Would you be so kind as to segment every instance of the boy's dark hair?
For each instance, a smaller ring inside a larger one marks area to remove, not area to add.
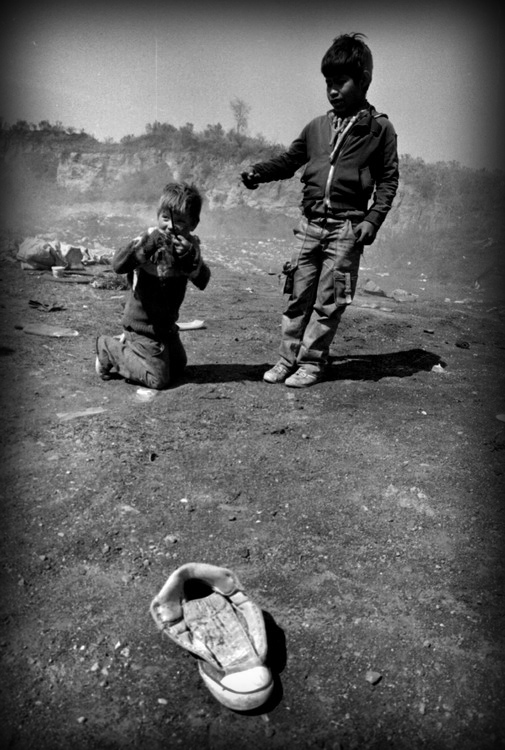
[[[367,37],[360,33],[342,34],[335,38],[332,44],[323,57],[321,65],[321,72],[326,77],[330,77],[336,73],[343,73],[349,75],[357,84],[361,81],[365,71],[369,71],[371,80],[373,68],[373,60],[371,50],[362,39]],[[366,91],[369,84],[367,84],[365,90]]]
[[[187,213],[195,224],[199,221],[202,204],[202,197],[195,185],[182,182],[167,183],[164,188],[158,204],[158,217],[162,212],[171,210],[183,213]]]

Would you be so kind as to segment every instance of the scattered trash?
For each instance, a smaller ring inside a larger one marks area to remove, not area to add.
[[[379,683],[382,678],[381,674],[375,671],[369,670],[368,672],[367,670],[365,677],[366,681],[373,685],[375,685]]]
[[[374,282],[370,280],[366,280],[361,290],[365,293],[385,297],[386,295],[383,289]]]
[[[430,334],[434,334],[434,329],[430,329],[426,328],[427,329],[423,329],[423,332]]]
[[[52,273],[55,278],[63,278],[65,275],[66,266],[52,266],[51,271],[52,269]]]
[[[29,306],[33,308],[38,309],[45,312],[51,312],[62,311],[66,309],[63,305],[61,305],[54,303],[52,304],[39,302],[38,300],[29,300]]]
[[[470,346],[468,342],[463,340],[458,340],[455,342],[455,346],[459,348],[465,349],[469,349],[471,347]]]
[[[109,257],[91,252],[88,248],[59,241],[52,235],[37,235],[24,239],[20,246],[16,258],[20,261],[22,269],[37,270],[49,270],[55,267],[63,267],[66,271],[74,269],[81,270],[87,265],[96,264],[110,264]]]
[[[404,302],[409,301],[414,302],[418,300],[418,295],[401,289],[394,289],[388,296],[394,299],[399,302]]]
[[[24,333],[41,336],[58,338],[67,337],[74,337],[79,335],[78,331],[69,328],[59,327],[54,327],[43,324],[21,324],[19,327]]]
[[[187,563],[173,572],[151,604],[150,611],[158,628],[175,643],[198,657],[198,668],[204,683],[215,698],[228,708],[240,711],[251,710],[263,705],[272,692],[274,685],[271,671],[265,664],[267,649],[266,631],[262,610],[246,595],[234,573],[228,569],[204,563]]]
[[[136,394],[136,400],[143,402],[147,402],[155,398],[157,391],[153,389],[143,388],[142,387],[137,389]]]
[[[444,367],[442,365],[438,364],[436,365],[434,365],[431,370],[433,372],[440,373],[444,373],[445,371]]]
[[[206,328],[205,321],[201,320],[195,320],[187,322],[178,322],[177,325],[180,330],[189,330]]]
[[[75,246],[62,242],[60,245],[60,250],[65,260],[65,265],[66,269],[83,269],[83,249],[77,246]]]
[[[95,277],[91,284],[92,287],[97,289],[120,290],[127,290],[128,284],[126,276],[115,274],[107,273],[107,275],[100,275]]]
[[[20,245],[16,258],[20,261],[22,269],[29,270],[49,270],[54,266],[65,266],[65,260],[61,251],[61,243],[57,241],[50,242],[39,236],[27,238]]]
[[[57,413],[57,417],[63,421],[67,421],[71,420],[75,418],[91,416],[103,413],[107,411],[104,407],[91,407],[80,411]]]
[[[364,308],[377,309],[380,307],[379,303],[375,302],[363,301],[358,303],[357,304],[356,302],[354,306]]]
[[[93,277],[90,275],[79,274],[75,272],[68,271],[61,276],[57,276],[53,275],[44,277],[48,280],[59,283],[74,284],[90,284]],[[71,273],[71,276],[67,275]]]
[[[114,251],[106,248],[105,249],[102,245],[101,249],[107,252],[102,254],[90,251],[88,247],[82,248],[83,255],[82,260],[82,264],[85,266],[95,264],[105,265],[109,265],[111,261],[109,255],[113,255]]]
[[[121,511],[126,512],[130,512],[138,514],[140,514],[140,511],[132,506],[128,504],[122,504],[118,506]]]

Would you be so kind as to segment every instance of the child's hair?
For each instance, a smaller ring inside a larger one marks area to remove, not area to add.
[[[157,214],[159,217],[162,212],[171,210],[187,214],[196,225],[199,221],[202,204],[202,197],[195,185],[182,182],[167,183],[164,188],[158,204]]]
[[[348,75],[357,83],[361,81],[365,71],[368,71],[371,80],[373,68],[373,60],[371,50],[362,39],[367,37],[360,33],[342,34],[335,38],[332,44],[323,57],[321,65],[321,72],[326,77],[330,77],[336,73],[344,73]],[[367,90],[369,84],[367,84],[365,90]]]

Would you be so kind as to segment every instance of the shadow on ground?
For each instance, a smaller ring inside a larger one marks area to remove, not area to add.
[[[445,364],[438,355],[419,348],[409,350],[373,355],[364,355],[332,357],[332,365],[327,375],[327,380],[354,380],[377,381],[386,377],[409,377],[421,371],[431,371],[434,366],[438,365],[445,366]]]
[[[439,356],[421,349],[413,349],[404,351],[373,355],[340,356],[331,358],[331,366],[328,370],[326,380],[332,381],[341,380],[353,380],[376,381],[386,377],[409,377],[421,371],[429,371],[436,365],[445,365]],[[268,363],[257,365],[225,363],[221,364],[191,365],[187,367],[184,382],[205,383],[221,383],[246,381],[261,381],[264,373],[272,365]]]

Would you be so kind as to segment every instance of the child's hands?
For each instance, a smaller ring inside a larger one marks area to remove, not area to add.
[[[242,182],[247,189],[253,190],[257,188],[259,183],[259,175],[252,170],[248,170],[250,171],[245,171],[240,174]]]
[[[354,233],[356,237],[357,242],[361,244],[367,245],[371,244],[374,240],[376,235],[376,229],[374,225],[370,222],[365,220],[357,225],[354,229]]]
[[[193,250],[193,246],[191,241],[181,235],[173,235],[172,233],[171,238],[173,248],[176,254],[180,256],[185,255]]]
[[[159,230],[155,230],[149,234],[143,243],[142,247],[142,251],[144,256],[146,260],[150,261],[160,248],[165,244],[167,239],[165,234]]]

